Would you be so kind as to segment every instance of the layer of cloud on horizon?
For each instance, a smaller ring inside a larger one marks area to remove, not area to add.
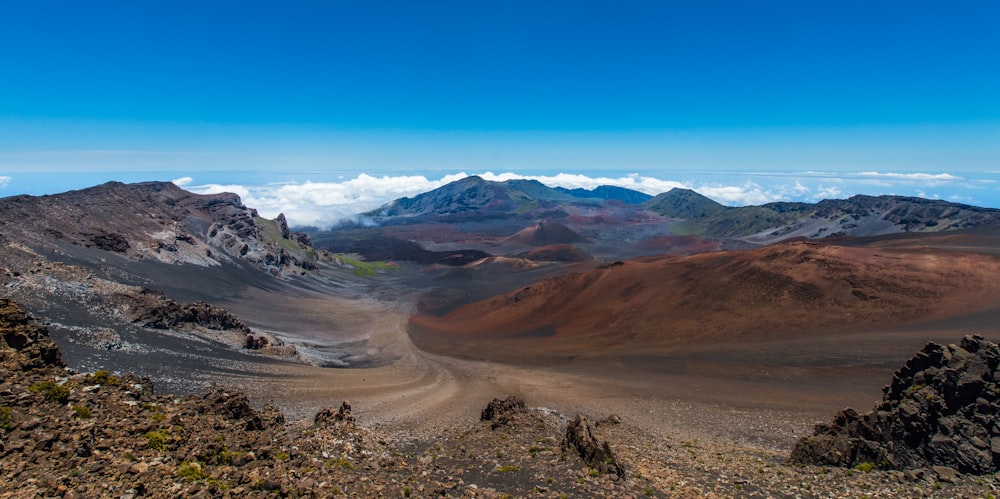
[[[757,174],[755,179],[737,179],[718,174],[714,179],[710,174],[700,181],[674,181],[636,174],[612,177],[564,173],[552,175],[525,175],[508,172],[500,173],[486,172],[477,175],[489,181],[524,179],[536,180],[551,187],[592,189],[602,185],[618,186],[654,195],[676,188],[692,189],[723,204],[732,206],[755,205],[778,201],[816,201],[843,197],[866,192],[864,186],[879,186],[885,194],[884,187],[900,187],[902,194],[936,198],[942,195],[928,192],[924,189],[960,181],[964,178],[949,174],[905,173],[881,173],[872,171],[848,176],[838,176],[821,173],[776,174],[772,173]],[[433,180],[421,175],[383,176],[377,177],[362,173],[354,178],[337,182],[292,182],[251,185],[214,183],[199,185],[193,177],[184,177],[173,180],[175,184],[200,194],[231,192],[240,195],[246,205],[255,208],[265,217],[272,218],[283,212],[292,226],[313,226],[326,228],[402,197],[411,197],[469,176],[464,171]],[[970,197],[950,193],[950,199],[972,202]]]

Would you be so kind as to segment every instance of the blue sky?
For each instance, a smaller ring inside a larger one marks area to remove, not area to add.
[[[634,186],[649,190],[673,184],[730,194],[716,197],[729,204],[880,193],[917,194],[1000,208],[1000,34],[1000,3],[993,1],[922,2],[491,2],[237,2],[31,1],[7,0],[0,9],[0,195],[49,193],[113,180],[182,179],[188,188],[207,192],[226,185],[273,210],[296,212],[303,223],[327,220],[382,200],[372,192],[349,193],[341,205],[274,196],[280,188],[327,185],[330,198],[365,184],[362,174],[398,188],[381,195],[407,194],[459,174],[487,173],[556,178],[652,179]]]

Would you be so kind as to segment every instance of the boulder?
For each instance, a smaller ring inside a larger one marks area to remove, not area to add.
[[[343,422],[351,423],[355,422],[355,418],[352,413],[351,404],[347,401],[343,401],[341,405],[337,410],[332,407],[325,408],[315,415],[314,422],[317,424],[327,424]]]
[[[624,469],[619,463],[608,442],[609,441],[599,441],[594,437],[592,428],[586,417],[579,415],[568,425],[561,445],[563,449],[575,451],[587,465],[601,473],[612,474],[618,477],[624,477],[625,473]]]
[[[262,336],[256,337],[251,334],[249,334],[246,336],[244,348],[250,350],[259,350],[269,345],[269,341],[266,337]]]
[[[813,435],[799,439],[789,459],[794,463],[851,467],[867,462],[877,468],[903,470],[941,467],[953,469],[959,473],[984,474],[997,472],[1000,459],[1000,386],[997,382],[1000,350],[997,345],[979,336],[966,336],[959,345],[928,344],[895,373],[890,384],[883,389],[883,399],[869,413],[862,415],[851,409],[842,410],[831,423],[816,425]]]
[[[29,370],[48,366],[57,367],[65,367],[64,363],[57,345],[49,336],[47,328],[35,323],[21,307],[9,299],[0,298],[0,367],[12,370]]]
[[[496,429],[509,424],[522,415],[526,413],[527,409],[524,400],[516,396],[511,396],[504,399],[494,398],[481,413],[480,421],[491,421],[491,429]]]

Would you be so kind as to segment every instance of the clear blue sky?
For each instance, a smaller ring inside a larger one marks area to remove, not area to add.
[[[981,190],[944,190],[930,194],[1000,207],[1000,194],[992,183],[1000,166],[1000,3],[994,0],[942,2],[768,1],[555,2],[533,1],[377,2],[0,1],[0,176],[8,179],[0,194],[35,193],[112,179],[192,177],[196,183],[335,181],[365,172],[380,175],[421,174],[435,179],[454,172],[581,173],[597,176],[637,173],[667,180],[715,184],[768,183],[759,173],[781,173],[787,183],[800,172],[950,175],[980,185]],[[910,195],[923,185],[886,188]]]

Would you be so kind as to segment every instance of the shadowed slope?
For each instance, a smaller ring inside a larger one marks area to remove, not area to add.
[[[905,324],[994,307],[998,305],[996,276],[1000,262],[987,256],[967,254],[916,254],[795,242],[750,251],[713,253],[682,257],[654,257],[610,265],[598,270],[556,277],[502,296],[464,306],[441,318],[415,317],[412,323],[424,332],[457,339],[498,339],[540,335],[539,331],[547,331],[546,345],[559,349],[584,349],[597,346],[634,347],[769,337],[799,333],[872,328],[886,323]]]

